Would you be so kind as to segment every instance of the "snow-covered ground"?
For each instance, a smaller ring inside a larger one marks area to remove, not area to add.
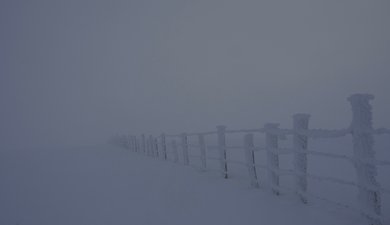
[[[120,148],[107,145],[85,147],[69,148],[10,150],[1,150],[0,155],[0,224],[9,225],[84,225],[160,224],[177,225],[221,224],[225,225],[250,224],[279,225],[283,224],[350,225],[366,225],[360,216],[343,209],[334,209],[315,204],[302,205],[294,195],[275,196],[263,188],[257,189],[251,188],[245,178],[237,175],[228,180],[222,179],[219,174],[211,171],[203,172],[193,166],[187,166],[149,157]]]

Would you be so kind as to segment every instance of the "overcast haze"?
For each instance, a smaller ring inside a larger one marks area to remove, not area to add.
[[[105,0],[31,1],[1,0],[0,5],[0,133],[2,145],[11,147],[80,144],[88,144],[105,141],[112,134],[119,132],[158,134],[163,131],[174,133],[185,131],[209,131],[220,123],[233,128],[248,128],[261,127],[266,122],[280,122],[283,127],[291,127],[291,115],[298,112],[312,113],[311,128],[344,128],[350,124],[350,106],[346,99],[352,93],[370,93],[375,95],[374,106],[375,125],[390,127],[390,4],[389,0],[377,1],[360,0],[296,1],[249,1],[215,0],[199,1],[177,0],[132,0]]]

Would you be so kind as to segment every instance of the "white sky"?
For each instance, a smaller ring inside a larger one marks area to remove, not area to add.
[[[373,102],[376,127],[390,126],[390,2],[373,0],[282,1],[216,0],[199,1],[179,0],[135,0],[131,1],[119,0],[72,0],[68,1],[50,0],[27,1],[1,0],[0,5],[0,126],[1,143],[10,146],[57,145],[103,141],[114,132],[149,133],[195,131],[206,131],[214,129],[216,124],[224,124],[232,128],[246,128],[261,127],[266,122],[280,122],[283,127],[291,127],[291,115],[300,112],[312,114],[311,128],[344,128],[350,124],[350,107],[346,99],[352,93],[371,93],[377,97]]]

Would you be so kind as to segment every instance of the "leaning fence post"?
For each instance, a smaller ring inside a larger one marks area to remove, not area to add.
[[[220,125],[221,126],[217,126],[218,142],[218,147],[220,158],[220,165],[222,174],[225,179],[229,178],[228,177],[227,164],[226,144],[226,139],[225,134],[226,130],[226,126]]]
[[[308,130],[308,127],[310,115],[308,114],[294,114],[293,117],[293,128],[295,132],[293,136],[293,148],[295,152],[294,155],[294,169],[296,173],[295,178],[295,184],[297,193],[302,202],[305,204],[308,202],[305,194],[307,191],[307,154],[302,151],[307,151],[308,141],[308,137],[297,132],[302,131]]]
[[[279,158],[278,154],[273,151],[277,151],[278,145],[278,135],[274,134],[268,130],[266,130],[266,138],[265,142],[267,151],[267,156],[268,178],[269,178],[271,185],[271,189],[275,195],[279,195],[279,189],[278,191],[279,183],[279,176],[278,172],[279,168]],[[279,124],[273,123],[269,123],[265,124],[265,129],[274,129],[278,128]]]
[[[176,163],[178,163],[179,159],[178,154],[178,150],[176,140],[172,140],[171,142],[173,153],[173,157],[174,157],[173,161]]]
[[[206,170],[206,148],[205,144],[204,135],[202,134],[198,134],[198,140],[200,151],[200,157],[202,165],[202,169],[205,170]]]
[[[187,135],[186,133],[182,133],[181,136],[181,142],[183,153],[184,164],[187,165],[189,165],[189,161],[188,146],[188,140]]]
[[[166,137],[164,133],[162,133],[161,136],[161,147],[164,160],[167,160],[167,152],[166,141]]]
[[[349,97],[348,99],[351,103],[353,116],[350,129],[351,129],[353,140],[354,164],[357,175],[358,193],[358,201],[362,210],[362,214],[368,219],[371,225],[378,225],[382,224],[381,217],[381,197],[379,189],[379,184],[376,179],[377,173],[377,169],[375,164],[369,162],[375,161],[375,152],[373,148],[374,142],[372,131],[373,130],[372,123],[372,108],[369,102],[370,100],[374,99],[374,96],[367,94],[356,94]]]
[[[258,188],[259,186],[257,178],[257,174],[255,165],[254,150],[254,139],[253,134],[246,134],[244,137],[245,154],[246,162],[250,178],[252,188],[253,187]]]

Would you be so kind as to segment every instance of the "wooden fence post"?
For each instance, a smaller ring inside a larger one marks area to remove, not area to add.
[[[142,134],[141,137],[142,144],[141,142],[142,150],[142,151],[145,155],[146,149],[146,141],[145,134]]]
[[[133,143],[134,152],[137,152],[137,146],[135,145],[137,145],[136,141],[137,143],[136,136],[133,135],[132,137]]]
[[[126,135],[122,136],[124,137],[124,146],[126,149],[130,149],[129,146],[129,142],[128,135]]]
[[[200,151],[200,157],[203,171],[204,170],[206,170],[206,147],[205,143],[204,136],[203,134],[198,134],[198,140]]]
[[[150,150],[149,139],[146,135],[145,137],[145,145],[146,149],[145,147],[145,152],[147,156],[150,156]]]
[[[135,143],[134,136],[132,135],[130,136],[129,137],[130,141],[131,151],[135,152]]]
[[[173,155],[174,159],[173,159],[175,163],[178,163],[179,159],[178,154],[178,149],[177,145],[176,140],[172,140],[171,142],[173,153]]]
[[[181,144],[183,152],[183,156],[184,162],[185,165],[189,165],[189,161],[188,146],[188,140],[187,135],[186,133],[182,133],[181,136]]]
[[[158,140],[159,139],[155,138],[153,140],[154,147],[155,157],[157,157],[158,159],[159,155]]]
[[[245,154],[246,162],[249,174],[251,185],[253,187],[258,188],[259,186],[258,182],[256,169],[255,165],[254,150],[254,135],[252,134],[246,134],[244,137]]]
[[[271,133],[273,132],[266,131],[266,138],[265,142],[267,151],[267,157],[268,177],[269,181],[270,179],[272,193],[273,192],[276,196],[280,194],[278,189],[279,185],[279,175],[277,171],[279,170],[279,158],[278,154],[273,152],[273,151],[277,151],[278,145],[278,135]],[[278,128],[279,124],[273,123],[269,123],[265,124],[265,129],[274,129]]]
[[[226,130],[226,126],[220,125],[221,126],[217,126],[218,143],[218,147],[220,159],[220,165],[222,174],[225,179],[229,178],[228,177],[227,159],[226,148],[226,138],[225,134]]]
[[[153,136],[151,135],[149,136],[150,140],[150,144],[151,148],[150,149],[152,157],[156,157],[155,151],[154,140]]]
[[[139,152],[139,145],[137,136],[134,136],[135,147],[135,151],[138,152]]]
[[[294,169],[297,174],[295,176],[295,183],[297,194],[303,203],[305,204],[308,202],[305,194],[307,191],[307,154],[301,152],[307,150],[308,144],[308,136],[302,135],[295,133],[293,136],[293,148],[295,152],[294,155]],[[309,121],[310,115],[308,114],[294,114],[293,117],[293,128],[296,132],[298,131],[304,131],[308,130]]]
[[[375,161],[375,152],[373,148],[374,143],[372,121],[372,107],[369,102],[374,96],[366,94],[356,94],[349,97],[348,99],[351,103],[353,116],[352,118],[351,129],[353,140],[353,151],[355,160],[354,164],[357,175],[358,193],[358,201],[362,210],[363,216],[368,219],[371,225],[382,225],[381,216],[381,195],[379,189],[379,184],[376,179],[377,173],[376,164],[370,163]]]
[[[149,146],[150,155],[153,157],[155,157],[154,144],[154,140],[152,135],[149,135],[149,144],[150,148]]]
[[[162,133],[161,136],[161,147],[164,161],[165,160],[167,160],[167,152],[166,141],[166,137],[164,133]]]

